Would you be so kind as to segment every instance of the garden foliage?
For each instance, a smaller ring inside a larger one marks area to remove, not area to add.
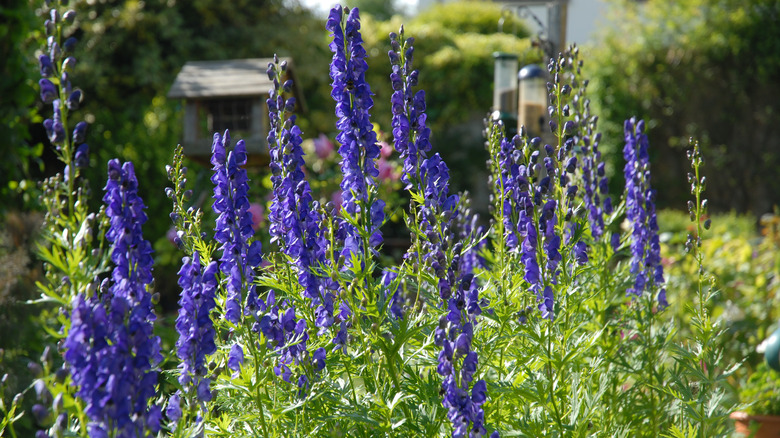
[[[658,436],[719,436],[727,434],[725,380],[733,364],[723,362],[719,326],[706,305],[712,295],[701,249],[706,209],[699,146],[690,150],[693,234],[688,246],[697,268],[695,299],[682,303],[664,276],[644,122],[632,118],[624,123],[625,195],[614,200],[608,195],[596,115],[591,115],[577,47],[549,61],[550,142],[521,133],[508,139],[500,122],[486,121],[492,215],[487,226],[470,212],[468,196],[451,191],[448,164],[431,148],[427,93],[419,88],[413,37],[391,32],[389,51],[393,146],[403,160],[401,182],[410,202],[398,207],[409,232],[409,248],[396,263],[382,257],[385,225],[391,208],[378,195],[381,151],[371,117],[373,100],[358,10],[335,7],[329,14],[331,96],[336,104],[341,203],[318,203],[302,168],[305,159],[289,81],[281,82],[286,63],[270,63],[267,73],[274,86],[269,95],[271,172],[270,244],[263,246],[253,227],[244,142],[215,132],[211,160],[215,224],[205,223],[203,211],[193,206],[180,146],[167,170],[176,243],[182,251],[176,347],[167,352],[156,334],[151,247],[142,235],[147,216],[132,162],[109,161],[101,211],[87,212],[88,184],[79,171],[87,164],[83,121],[70,130],[81,95],[67,80],[74,40],[59,41],[75,13],[54,5],[46,24],[50,44],[40,58],[42,99],[53,105],[52,117],[43,122],[66,170],[44,184],[48,243],[39,250],[48,267],[42,299],[57,304],[56,321],[49,331],[59,347],[46,350],[34,388],[38,402],[31,410],[41,437],[233,436]],[[678,309],[692,321],[689,340],[678,340],[674,324]],[[1,426],[14,434],[15,401]]]
[[[689,136],[700,138],[708,175],[719,175],[708,183],[713,211],[735,211],[758,216],[770,212],[780,201],[774,176],[780,162],[777,128],[780,122],[775,102],[780,98],[780,4],[774,0],[665,0],[646,2],[615,0],[611,8],[611,26],[605,26],[588,71],[594,81],[594,101],[600,105],[601,127],[609,139],[620,133],[625,114],[635,114],[647,121],[654,150],[651,154],[655,165],[655,181],[666,189],[658,195],[661,208],[677,208],[687,200],[688,192],[677,182],[685,175],[687,164],[681,152],[687,145]],[[617,143],[606,143],[610,166],[617,170],[622,166],[616,153],[621,146]]]

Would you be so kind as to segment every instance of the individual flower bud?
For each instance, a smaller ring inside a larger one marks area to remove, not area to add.
[[[293,112],[295,108],[295,102],[296,102],[294,97],[290,97],[285,103],[284,108],[286,112]]]
[[[76,63],[76,59],[72,56],[65,58],[65,59],[62,64],[62,70],[64,71],[68,71],[68,72],[72,71]]]
[[[66,53],[71,53],[73,52],[78,41],[76,37],[70,37],[65,40],[65,41],[62,48],[65,54]]]
[[[409,76],[409,85],[413,87],[417,86],[418,84],[419,73],[418,70],[413,70]]]
[[[288,93],[292,91],[293,82],[290,78],[289,80],[285,81],[283,85],[282,86],[283,91]]]
[[[570,114],[570,108],[569,104],[566,104],[562,109],[562,113],[564,117],[568,117]]]
[[[191,198],[193,193],[193,192],[190,188],[183,193],[183,196],[186,201],[187,200]]]
[[[74,144],[80,144],[85,142],[86,132],[88,125],[86,122],[82,121],[77,123],[73,130],[72,136],[72,140]]]
[[[50,57],[46,54],[42,54],[38,57],[40,69],[40,75],[45,78],[49,77],[54,76],[54,67]]]
[[[64,405],[64,398],[63,393],[59,393],[54,399],[52,405],[53,409],[55,413],[61,411]]]
[[[57,95],[57,90],[55,86],[52,82],[47,79],[39,79],[39,85],[41,89],[40,93],[41,99],[45,104],[50,104],[56,99]]]
[[[578,186],[574,185],[567,187],[566,194],[569,199],[573,199],[575,197],[578,190]]]
[[[50,17],[51,21],[55,24],[59,22],[60,20],[60,16],[59,11],[55,8],[54,8],[50,10]]]
[[[61,50],[59,45],[56,41],[51,44],[51,47],[49,55],[53,61],[54,61],[58,60],[61,56]]]
[[[52,357],[51,352],[51,348],[48,344],[44,349],[41,355],[40,359],[41,363],[45,366],[49,365]]]
[[[76,13],[74,10],[69,10],[63,14],[62,19],[66,24],[71,24],[75,21]]]
[[[44,23],[46,34],[48,36],[53,36],[56,30],[55,25],[51,20],[47,19]]]
[[[69,110],[77,110],[82,99],[82,94],[81,90],[74,90],[68,97],[66,104]]]
[[[59,430],[64,430],[67,428],[68,424],[68,417],[67,413],[63,412],[57,416],[56,423],[56,425]]]
[[[571,92],[571,86],[567,84],[561,88],[561,94],[565,96],[569,95]]]
[[[280,68],[282,72],[285,72],[287,69],[288,64],[287,60],[283,60],[280,64]]]
[[[274,64],[273,63],[269,63],[266,72],[269,79],[269,80],[274,81],[276,78],[276,68]]]
[[[575,123],[570,120],[565,122],[563,129],[564,133],[564,135],[570,135],[574,133],[575,129]]]
[[[395,51],[391,50],[387,52],[390,59],[391,65],[399,65],[400,63],[400,57]]]
[[[62,72],[60,82],[62,86],[63,90],[62,91],[62,95],[69,95],[71,92],[71,84],[69,80],[69,73],[67,72]]]
[[[41,365],[35,362],[29,362],[27,366],[29,370],[33,377],[38,377],[41,375],[42,371]]]
[[[66,369],[64,365],[62,367],[58,368],[55,372],[55,381],[58,383],[63,383],[69,374],[69,372],[67,368]]]
[[[76,168],[84,168],[88,167],[89,163],[89,147],[86,143],[82,143],[77,149],[74,158]]]
[[[34,418],[39,425],[44,425],[49,415],[49,411],[44,405],[40,404],[35,404],[32,408],[32,413]]]

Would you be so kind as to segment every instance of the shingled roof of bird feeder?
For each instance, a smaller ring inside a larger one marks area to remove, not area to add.
[[[203,102],[216,99],[260,99],[255,101],[262,107],[259,111],[266,112],[265,100],[273,85],[266,72],[269,64],[273,62],[273,58],[253,58],[215,61],[189,61],[182,68],[168,92],[168,97],[183,99],[188,102]],[[197,121],[185,115],[185,136],[184,140],[185,152],[189,149],[196,159],[207,154],[210,149],[210,139],[201,137],[192,138]],[[257,164],[267,163],[268,155],[267,147],[264,143],[267,126],[263,126],[264,134],[257,136],[258,132],[253,132],[254,137],[245,139],[250,157],[250,163]],[[305,112],[306,108],[300,88],[295,77],[292,58],[280,58],[280,62],[287,61],[287,74],[294,82],[293,92],[298,110]],[[267,122],[267,113],[263,118],[263,125]]]

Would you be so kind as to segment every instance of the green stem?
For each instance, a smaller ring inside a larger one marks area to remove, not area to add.
[[[556,402],[555,385],[553,372],[552,359],[552,326],[553,322],[550,320],[547,324],[547,347],[546,352],[548,381],[550,386],[549,390],[555,418],[560,434],[559,436],[564,437],[564,428],[561,420],[561,416]]]

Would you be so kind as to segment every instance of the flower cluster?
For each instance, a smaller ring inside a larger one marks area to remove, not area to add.
[[[402,178],[407,190],[416,192],[423,198],[419,208],[414,210],[419,228],[420,247],[413,246],[406,258],[418,258],[418,270],[422,261],[429,266],[438,282],[437,286],[443,313],[435,338],[435,344],[442,349],[439,354],[437,371],[444,379],[442,383],[443,404],[448,410],[448,417],[453,425],[453,437],[485,435],[483,403],[486,399],[486,386],[483,380],[474,383],[470,397],[469,392],[479,357],[471,346],[476,318],[481,312],[474,276],[474,257],[470,249],[464,251],[463,242],[454,243],[459,196],[449,194],[449,170],[438,153],[426,159],[426,154],[430,149],[429,130],[425,125],[425,96],[422,90],[413,95],[413,87],[417,85],[419,73],[411,68],[413,49],[413,38],[403,41],[403,27],[398,34],[390,33],[392,50],[388,53],[394,69],[390,77],[395,91],[392,97],[393,116],[392,123],[395,147],[404,159],[404,174]],[[399,305],[402,299],[396,289],[391,300],[390,314],[397,318],[403,316]],[[387,288],[395,278],[395,273],[386,273],[383,282]]]
[[[570,83],[573,88],[571,102],[564,104],[562,111],[564,116],[573,116],[575,127],[573,134],[573,140],[580,150],[582,159],[581,168],[583,195],[583,200],[590,225],[591,235],[596,241],[604,234],[604,215],[612,214],[612,202],[608,192],[608,178],[606,177],[605,164],[602,160],[599,145],[602,136],[600,132],[596,132],[598,120],[598,116],[591,114],[590,101],[585,95],[589,83],[587,79],[580,81],[581,71],[584,62],[579,57],[579,48],[573,45],[567,52],[564,67],[570,77]]]
[[[61,44],[60,37],[64,32],[64,27],[73,23],[77,13],[71,9],[61,14],[58,8],[54,7],[49,10],[49,18],[44,23],[47,39],[47,51],[38,56],[41,78],[39,82],[41,100],[46,104],[51,104],[53,108],[53,117],[45,120],[43,124],[49,140],[63,159],[67,167],[64,173],[66,180],[72,179],[75,174],[75,168],[87,167],[89,159],[89,147],[85,142],[86,122],[79,122],[72,131],[72,136],[69,140],[66,133],[67,127],[66,123],[68,112],[77,110],[83,98],[82,90],[73,88],[70,79],[70,75],[76,63],[76,58],[72,56],[77,43],[76,37],[69,37]]]
[[[463,242],[457,242],[452,247],[452,258],[448,260],[447,247],[455,239],[452,231],[453,217],[457,212],[458,196],[448,194],[449,174],[446,164],[436,154],[422,162],[420,169],[420,179],[425,199],[421,214],[421,227],[425,234],[424,258],[430,265],[438,280],[439,294],[446,312],[442,315],[435,339],[436,344],[443,349],[439,353],[437,370],[443,377],[442,390],[444,395],[443,404],[448,410],[448,417],[453,425],[453,437],[485,435],[484,412],[481,407],[486,399],[486,386],[483,379],[473,384],[470,397],[469,392],[478,363],[478,355],[472,348],[473,330],[481,310],[473,273],[463,268],[472,267],[469,263],[462,263]]]
[[[272,241],[276,241],[284,253],[293,260],[302,296],[308,299],[315,312],[315,323],[322,335],[333,324],[334,298],[333,290],[337,287],[334,280],[316,274],[327,262],[327,251],[329,243],[321,229],[323,218],[317,202],[313,201],[310,187],[302,168],[304,163],[300,128],[295,124],[295,115],[287,115],[294,110],[295,98],[284,99],[282,93],[291,91],[292,79],[281,83],[287,66],[285,60],[280,64],[276,58],[274,63],[270,63],[267,72],[274,85],[267,102],[271,124],[268,141],[270,151],[273,192],[269,218]],[[286,300],[276,307],[272,293],[267,302],[268,312],[259,322],[259,328],[265,336],[280,352],[279,364],[273,370],[289,383],[291,373],[289,366],[300,361],[308,339],[307,323],[303,318],[297,319],[294,306]],[[304,391],[310,382],[305,374],[301,374],[298,379],[299,390]],[[317,354],[324,362],[325,350],[321,349]]]
[[[293,260],[297,269],[298,280],[303,289],[302,295],[310,300],[315,308],[316,318],[315,325],[320,328],[322,333],[333,324],[334,295],[331,291],[337,287],[330,278],[318,276],[316,272],[327,263],[326,254],[329,244],[321,227],[323,220],[318,203],[312,200],[311,190],[302,168],[304,163],[300,128],[295,124],[295,115],[285,116],[294,108],[294,97],[285,101],[281,94],[283,90],[289,92],[293,84],[290,79],[280,86],[281,75],[286,70],[286,62],[279,65],[269,64],[268,75],[273,80],[275,87],[267,101],[271,126],[268,136],[268,141],[271,157],[270,169],[272,173],[273,195],[269,216],[272,241],[276,241],[284,252]]]
[[[336,103],[337,127],[340,131],[336,138],[340,144],[338,152],[342,156],[341,167],[343,178],[341,185],[343,201],[343,209],[352,220],[346,220],[340,225],[339,236],[344,242],[343,255],[348,258],[353,254],[363,254],[365,250],[378,246],[382,241],[382,235],[379,229],[384,220],[384,201],[371,197],[375,179],[379,174],[375,161],[380,157],[380,149],[372,124],[369,119],[369,110],[373,105],[372,92],[364,77],[368,66],[365,60],[367,56],[360,32],[359,12],[357,8],[349,9],[338,6],[331,10],[326,25],[327,30],[331,32],[333,39],[329,46],[334,55],[331,62],[332,96]],[[368,236],[368,242],[363,243],[363,235]]]
[[[625,142],[623,153],[625,161],[624,174],[626,182],[626,216],[631,225],[631,251],[630,272],[635,276],[634,285],[627,290],[627,294],[641,296],[645,291],[652,292],[659,288],[657,297],[659,308],[668,306],[664,287],[663,266],[661,265],[660,248],[657,219],[655,209],[655,192],[650,185],[650,174],[648,149],[649,143],[644,130],[645,126],[644,121],[633,118],[626,121],[624,126]]]
[[[392,68],[390,78],[393,91],[391,101],[394,147],[404,161],[401,179],[407,190],[413,188],[419,181],[420,163],[431,149],[430,136],[430,130],[426,125],[427,117],[426,113],[425,92],[420,90],[413,92],[418,82],[419,72],[412,69],[413,55],[413,38],[404,39],[404,31],[402,26],[399,33],[390,33],[391,49],[388,53]]]
[[[255,240],[249,243],[254,234],[248,196],[248,179],[246,171],[243,167],[247,160],[246,148],[243,140],[239,140],[233,149],[229,151],[230,143],[229,131],[225,131],[224,137],[215,132],[212,148],[211,162],[213,171],[211,180],[214,185],[213,210],[218,214],[215,230],[215,240],[221,244],[220,270],[226,277],[227,301],[225,305],[225,320],[237,325],[242,315],[242,293],[246,284],[247,292],[244,314],[249,314],[257,308],[257,295],[253,284],[254,270],[259,266],[262,256],[260,242]]]
[[[180,371],[179,382],[185,389],[187,393],[194,393],[196,399],[201,402],[211,401],[210,380],[207,376],[206,356],[212,354],[216,351],[215,332],[210,314],[216,305],[215,299],[217,287],[217,262],[212,261],[204,268],[201,262],[199,253],[195,251],[191,258],[185,256],[180,270],[178,283],[182,290],[179,302],[180,308],[176,322],[176,327],[179,337],[176,343],[177,355],[181,361],[178,367]]]
[[[157,433],[162,413],[158,406],[149,407],[149,400],[154,397],[158,372],[153,368],[162,360],[159,337],[153,336],[152,329],[155,318],[151,295],[147,289],[152,279],[151,245],[142,237],[141,228],[146,221],[143,202],[137,193],[137,183],[132,163],[120,164],[118,160],[110,160],[108,168],[108,181],[104,198],[111,227],[105,237],[112,244],[111,259],[115,263],[110,287],[104,287],[100,295],[90,296],[78,295],[72,304],[71,327],[65,342],[65,359],[71,367],[73,381],[79,388],[76,394],[86,402],[86,413],[90,419],[88,427],[90,436],[138,437]]]

